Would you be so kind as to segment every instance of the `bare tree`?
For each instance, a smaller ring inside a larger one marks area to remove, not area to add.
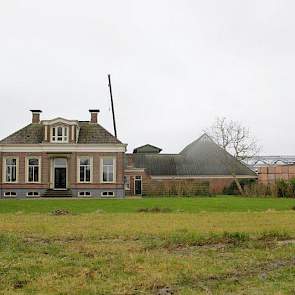
[[[247,161],[257,155],[260,149],[255,138],[251,134],[249,128],[242,126],[241,122],[226,119],[225,116],[221,118],[217,118],[211,127],[206,131],[213,139],[218,145],[224,149],[235,158],[240,161]],[[228,164],[232,161],[227,161],[225,158],[225,163],[228,167],[241,194],[244,194],[243,190],[236,176],[235,167]]]

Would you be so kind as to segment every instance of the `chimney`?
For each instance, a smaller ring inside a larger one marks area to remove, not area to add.
[[[98,109],[90,109],[89,111],[91,115],[91,118],[90,123],[97,124],[98,120],[97,121],[98,113],[101,111]]]
[[[40,122],[40,114],[43,112],[40,110],[30,110],[32,113],[32,123],[35,124],[39,124]]]

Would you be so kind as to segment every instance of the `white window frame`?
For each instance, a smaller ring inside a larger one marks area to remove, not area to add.
[[[31,192],[27,192],[26,196],[29,197],[40,197],[40,193],[35,191],[29,191]]]
[[[19,177],[19,157],[17,156],[5,156],[4,158],[3,156],[3,160],[2,175],[2,179],[3,183],[10,183],[15,184],[13,183],[18,183]],[[9,159],[16,159],[16,180],[14,181],[7,181],[6,172],[7,172],[6,165],[6,160],[8,160]]]
[[[103,157],[101,158],[100,167],[100,179],[101,183],[116,183],[116,158],[115,156],[111,156],[109,157]],[[103,173],[104,163],[103,165],[104,160],[108,160],[111,159],[113,160],[113,180],[111,181],[104,181],[103,178]]]
[[[58,125],[56,126],[52,126],[51,129],[51,135],[50,133],[51,142],[56,143],[68,143],[69,141],[69,127],[67,126],[62,125]],[[58,136],[58,128],[62,128],[62,135],[60,136]],[[55,134],[53,137],[53,130],[55,130]],[[61,139],[63,140],[58,140],[59,137],[63,138]]]
[[[17,193],[13,191],[8,191],[4,192],[4,195],[2,196],[7,197],[17,197]]]
[[[92,195],[90,191],[79,191],[78,194],[79,197],[92,197]]]
[[[93,183],[93,157],[91,156],[87,156],[87,155],[85,156],[78,156],[77,159],[77,182],[80,183]],[[90,160],[89,163],[90,161],[90,181],[81,181],[80,176],[80,160],[84,158],[84,159],[86,158]]]
[[[130,191],[130,176],[129,175],[125,175],[124,178],[124,189],[128,191]]]
[[[103,191],[102,193],[101,191],[101,196],[104,197],[114,197],[115,196],[115,192],[113,191]],[[104,195],[105,192],[107,195]]]
[[[41,183],[41,168],[42,170],[41,161],[41,157],[39,156],[28,156],[30,157],[26,157],[25,174],[26,183]],[[38,159],[38,181],[29,181],[29,160],[32,159]]]

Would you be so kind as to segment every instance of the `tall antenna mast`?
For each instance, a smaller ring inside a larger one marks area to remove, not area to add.
[[[108,84],[110,92],[111,102],[112,109],[113,123],[115,137],[117,138],[117,132],[116,125],[115,114],[114,110],[113,97],[112,93],[111,78],[110,74],[108,74],[108,80],[109,84]]]

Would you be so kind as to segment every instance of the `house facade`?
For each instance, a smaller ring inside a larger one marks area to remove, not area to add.
[[[42,196],[53,197],[58,196],[62,197],[71,196],[76,197],[81,196],[124,197],[124,155],[127,147],[101,126],[98,122],[98,116],[99,110],[90,110],[90,121],[69,120],[62,118],[58,118],[51,120],[40,120],[41,110],[32,110],[32,123],[0,141],[0,164],[2,168],[0,174],[0,193],[2,197],[35,197]]]
[[[0,197],[115,197],[151,195],[194,195],[214,193],[220,193],[233,182],[234,178],[243,179],[257,178],[256,174],[245,165],[238,161],[220,147],[206,133],[190,144],[177,154],[164,154],[160,148],[151,145],[147,145],[134,149],[133,153],[126,153],[126,146],[98,123],[99,109],[90,110],[90,121],[69,120],[64,118],[57,118],[50,120],[40,120],[41,110],[32,110],[32,122],[23,128],[0,141]]]

